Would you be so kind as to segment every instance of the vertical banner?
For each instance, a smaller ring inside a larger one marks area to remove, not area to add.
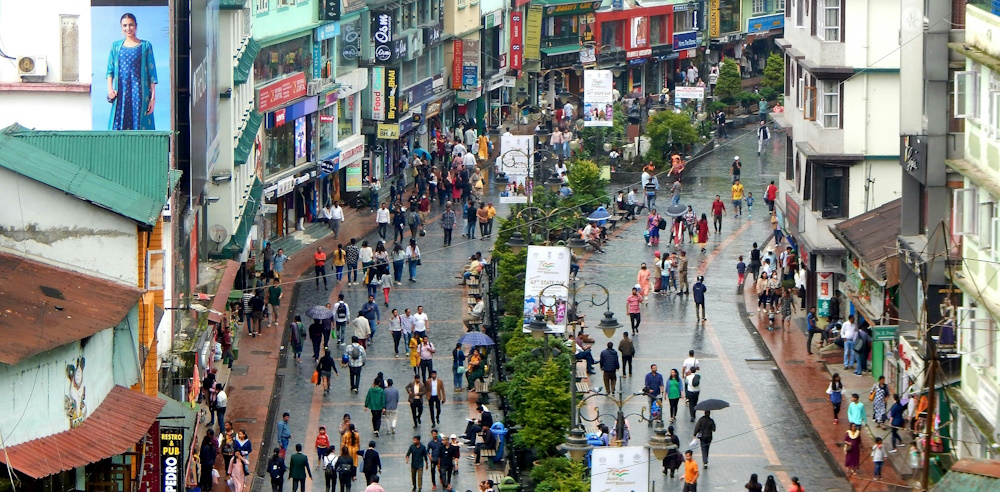
[[[468,90],[477,90],[479,83],[479,76],[480,40],[463,40],[463,65],[462,88]]]
[[[394,50],[392,42],[395,24],[394,11],[390,10],[377,10],[372,12],[371,17],[371,30],[373,41],[374,56],[376,64],[387,64],[392,59]]]
[[[829,272],[817,272],[817,316],[830,316],[830,301],[833,296],[833,273]]]
[[[613,126],[613,75],[611,70],[584,70],[584,91],[583,98],[584,102],[583,115],[584,125],[608,127]]]
[[[140,478],[138,492],[162,492],[161,483],[162,465],[160,455],[160,432],[159,421],[154,421],[152,425],[145,435],[142,442],[143,448],[143,459],[142,463],[143,467],[140,473]]]
[[[371,82],[372,92],[372,111],[371,118],[376,121],[385,121],[385,68],[380,66],[375,66],[371,68],[372,78]]]
[[[523,65],[523,25],[523,14],[517,10],[513,10],[511,13],[510,38],[510,68],[520,70]]]
[[[570,273],[570,260],[571,252],[567,246],[528,246],[527,263],[525,276],[524,317],[524,333],[531,332],[526,326],[537,313],[543,313],[550,334],[565,334],[569,293],[567,286]],[[608,490],[605,488],[596,488],[595,490]]]
[[[464,52],[462,39],[453,39],[453,46],[452,89],[458,90],[462,89],[463,62]]]
[[[160,427],[159,432],[159,450],[161,474],[161,487],[164,492],[179,492],[184,490],[184,469],[185,465],[184,454],[184,428],[178,428]]]
[[[385,121],[388,123],[398,123],[399,119],[398,102],[399,104],[398,91],[398,69],[395,67],[387,67],[385,70],[385,102],[386,114]]]
[[[543,8],[541,5],[532,5],[527,12],[524,29],[524,43],[523,58],[527,59],[536,60],[540,60],[540,43],[542,26]]]
[[[498,169],[506,176],[508,183],[500,198],[501,203],[527,203],[528,184],[527,177],[533,175],[533,157],[534,135],[507,135],[501,136],[500,149],[500,157],[497,161]]]
[[[592,452],[591,461],[591,490],[606,492],[629,492],[645,490],[649,487],[649,461],[657,461],[650,456],[650,452],[646,448],[639,446],[627,447],[595,447]]]
[[[709,34],[711,38],[717,38],[720,34],[720,22],[721,24],[719,8],[720,10],[720,0],[709,0]]]

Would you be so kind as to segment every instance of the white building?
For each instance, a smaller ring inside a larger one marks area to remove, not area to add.
[[[785,113],[775,115],[775,121],[786,130],[787,145],[785,170],[778,177],[777,211],[788,236],[796,242],[809,270],[818,274],[834,273],[843,276],[844,247],[831,234],[829,226],[871,210],[900,197],[899,134],[899,1],[825,0],[818,2],[797,0],[788,2],[784,36],[776,41],[785,55]],[[816,294],[816,278],[809,278],[808,291]],[[825,316],[826,303],[821,299],[817,310]]]

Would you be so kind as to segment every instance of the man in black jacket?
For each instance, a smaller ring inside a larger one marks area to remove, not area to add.
[[[694,437],[699,438],[701,443],[701,448],[703,460],[703,466],[707,469],[708,465],[709,449],[716,426],[715,422],[710,416],[710,410],[705,410],[703,415],[697,422],[694,431]]]
[[[475,465],[480,465],[481,453],[483,449],[491,450],[495,450],[497,446],[497,440],[492,431],[488,427],[481,430],[482,442],[475,445]]]
[[[603,377],[606,393],[613,395],[615,392],[617,376],[617,371],[620,367],[619,357],[614,348],[613,342],[608,342],[607,347],[600,355],[599,364],[603,372]]]
[[[379,453],[375,450],[376,442],[374,441],[369,441],[367,450],[358,451],[358,455],[362,457],[362,471],[366,478],[366,485],[370,485],[375,477],[381,472],[382,465],[380,459]]]

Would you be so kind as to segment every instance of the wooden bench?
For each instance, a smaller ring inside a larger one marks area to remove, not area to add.
[[[587,378],[586,361],[578,361],[576,365],[576,378]]]
[[[577,392],[580,393],[589,393],[591,389],[588,381],[581,381],[576,383]]]
[[[474,383],[474,389],[476,393],[488,393],[492,382],[492,375],[481,380],[477,379]]]
[[[498,486],[503,479],[510,474],[510,467],[509,462],[505,461],[505,464],[502,471],[497,470],[487,472],[487,478]]]
[[[616,217],[612,217],[608,219],[607,220],[608,226],[608,230],[615,230],[620,219]]]
[[[597,426],[597,423],[592,423],[585,425],[585,426],[584,430],[585,434],[594,434],[599,436],[601,433]]]

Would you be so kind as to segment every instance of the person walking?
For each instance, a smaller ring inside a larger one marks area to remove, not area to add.
[[[816,307],[810,308],[806,318],[807,320],[807,351],[809,355],[813,355],[812,348],[812,340],[814,335],[818,333],[821,337],[820,344],[821,347],[826,343],[826,332],[818,327],[817,324]]]
[[[454,386],[453,388],[455,392],[461,392],[463,387],[462,375],[465,370],[465,365],[466,355],[462,349],[462,343],[456,343],[456,347],[454,348],[452,353],[453,359],[453,370]]]
[[[897,443],[903,444],[902,438],[898,435],[898,430],[902,428],[905,424],[904,414],[906,409],[900,402],[900,398],[898,394],[892,394],[893,404],[889,410],[891,437],[891,446],[890,453],[896,453]]]
[[[678,409],[679,400],[683,395],[684,386],[676,369],[671,369],[665,387],[665,392],[669,403],[670,411],[670,422],[672,423],[676,422],[676,417]]]
[[[350,492],[352,483],[355,479],[354,468],[352,459],[350,455],[350,449],[342,447],[334,467],[337,477],[340,482],[340,492]]]
[[[879,376],[878,380],[872,388],[870,396],[873,406],[873,419],[878,429],[883,429],[887,420],[886,401],[889,396],[889,389],[885,381],[885,376]]]
[[[424,394],[423,385],[419,376],[415,374],[412,382],[406,385],[405,390],[408,396],[408,401],[410,405],[411,412],[413,423],[413,428],[416,429],[421,422],[423,410],[423,400]]]
[[[451,434],[448,441],[444,446],[444,450],[439,467],[441,484],[443,489],[450,491],[452,490],[452,480],[454,475],[457,474],[457,463],[460,457],[460,449],[457,434]]]
[[[769,141],[770,135],[769,130],[764,120],[760,121],[757,130],[758,150],[757,152],[759,156],[764,149],[764,146],[767,141]],[[762,118],[766,118],[766,113],[762,113]]]
[[[696,412],[695,408],[698,402],[701,388],[701,376],[696,372],[700,369],[696,366],[691,368],[690,374],[685,378],[687,403],[689,408],[690,418],[690,422],[695,422],[695,418]]]
[[[829,396],[829,399],[832,405],[835,426],[839,421],[839,414],[843,396],[844,388],[838,373],[834,373],[826,392]]]
[[[677,295],[688,294],[689,292],[688,275],[688,259],[685,250],[682,249],[674,262],[677,272],[676,281],[679,285]]]
[[[393,265],[393,275],[396,285],[402,285],[402,278],[406,256],[405,251],[399,243],[395,243],[390,254],[390,259]]]
[[[322,247],[317,247],[316,253],[314,253],[314,269],[316,288],[318,291],[319,281],[322,278],[324,290],[328,290],[327,284],[326,271],[326,267],[325,267],[327,256]]]
[[[356,285],[358,280],[358,265],[360,257],[360,250],[357,245],[355,238],[351,238],[349,244],[344,248],[346,257],[346,264],[345,268],[347,272],[348,285]]]
[[[284,475],[287,470],[285,463],[281,455],[281,448],[274,448],[273,453],[267,464],[267,468],[270,479],[272,492],[283,492]]]
[[[366,396],[364,405],[366,410],[371,412],[371,418],[375,438],[379,436],[382,422],[382,415],[386,405],[385,391],[380,381],[377,378],[370,387]]]
[[[409,273],[409,282],[416,282],[417,270],[417,266],[421,264],[420,251],[415,239],[411,238],[405,252],[405,257],[407,262]]]
[[[357,469],[360,445],[360,435],[356,428],[355,424],[351,423],[347,425],[347,429],[343,433],[341,439],[341,445],[342,451],[346,450],[352,466],[351,475],[353,477],[357,475]]]
[[[867,419],[864,404],[859,401],[859,395],[855,393],[851,395],[851,402],[848,407],[848,419],[851,424],[854,424],[860,428],[866,425]]]
[[[641,321],[641,310],[642,296],[637,288],[633,287],[631,293],[626,300],[626,306],[630,321],[631,330],[633,334],[638,334],[638,328]]]
[[[673,425],[667,427],[667,432],[666,437],[674,446],[667,450],[667,453],[662,462],[663,472],[666,476],[668,473],[670,478],[674,478],[676,470],[682,465],[684,460],[683,457],[679,451],[680,443],[678,436],[674,432]]]
[[[637,274],[637,284],[639,287],[644,303],[648,305],[648,296],[651,289],[650,281],[651,279],[651,272],[647,267],[646,263],[642,263]]]
[[[377,330],[377,326],[381,320],[380,310],[375,300],[374,295],[368,295],[368,301],[361,307],[360,314],[368,321],[371,334],[371,338],[373,338]]]
[[[339,229],[345,218],[344,211],[338,201],[334,201],[332,206],[330,209],[330,219],[328,224],[334,233],[334,239],[339,239]]]
[[[385,407],[383,417],[384,421],[388,423],[390,428],[390,433],[394,435],[397,421],[397,412],[400,394],[394,386],[393,380],[391,378],[386,380],[386,388],[384,389],[385,399]]]
[[[772,474],[768,476],[764,484],[763,492],[778,492],[777,484]],[[797,491],[794,486],[794,485],[798,483],[798,479],[795,477],[792,478],[793,486],[788,492],[803,492],[800,485]]]
[[[391,311],[389,321],[389,328],[393,340],[394,354],[395,359],[399,357],[399,346],[402,339],[402,333],[401,318],[397,309],[393,308]],[[404,351],[405,353],[405,346]]]
[[[446,247],[451,245],[452,239],[452,232],[457,220],[456,212],[452,208],[452,204],[449,200],[445,205],[445,209],[442,213],[441,224],[444,236],[444,241],[443,245]]]
[[[420,337],[420,342],[417,349],[418,355],[420,359],[420,371],[421,379],[427,379],[433,371],[433,356],[436,351],[434,344],[429,341],[428,337],[424,335]]]
[[[726,210],[725,204],[721,199],[721,195],[717,195],[711,205],[711,209],[713,217],[713,226],[715,234],[721,234],[722,218]]]
[[[290,415],[288,412],[284,412],[281,419],[277,425],[277,429],[279,448],[277,449],[281,452],[279,454],[283,463],[284,456],[288,446],[290,439],[292,436],[289,425]]]
[[[359,338],[353,335],[351,344],[346,347],[345,352],[350,375],[350,384],[351,390],[354,394],[358,394],[362,369],[366,361],[366,350],[359,342]]]
[[[315,447],[317,454],[317,464],[322,466],[325,458],[328,454],[331,447],[329,437],[324,426],[320,426],[318,430],[318,434],[315,440]]]
[[[273,278],[274,278],[272,285],[268,288],[268,301],[270,314],[270,318],[268,324],[278,324],[278,311],[283,295],[283,290],[280,283],[280,275],[275,273]]]
[[[694,293],[693,298],[695,305],[695,314],[697,319],[700,311],[700,321],[706,321],[705,304],[705,293],[708,289],[704,284],[704,276],[698,276],[697,280],[692,289]]]
[[[697,482],[699,474],[698,464],[693,459],[693,453],[690,449],[684,452],[684,485],[682,491],[685,492],[697,492]]]
[[[856,424],[851,422],[849,429],[846,433],[844,445],[845,451],[845,466],[851,473],[856,473],[860,465],[861,437],[860,427]]]
[[[739,179],[735,179],[731,189],[732,201],[734,217],[742,217],[742,206],[744,198],[744,188]]]
[[[758,479],[758,475],[755,473],[751,475],[749,482],[745,485],[745,489],[751,492],[763,492],[763,485],[759,483]]]
[[[373,440],[368,442],[368,448],[360,453],[362,460],[362,472],[365,476],[367,486],[373,483],[377,483],[377,477],[380,472],[381,474],[382,466],[379,453],[376,450],[376,442]]]
[[[335,373],[339,376],[339,372],[329,349],[326,349],[323,357],[321,357],[317,365],[317,368],[319,372],[320,381],[324,388],[324,396],[329,395],[330,385],[331,373]]]
[[[647,219],[647,230],[648,234],[647,247],[658,246],[659,242],[659,233],[660,229],[659,226],[662,219],[655,209],[651,209]]]
[[[782,239],[782,234],[781,225],[778,220],[775,211],[772,210],[770,213],[770,218],[769,220],[772,227],[772,230],[774,242],[774,246],[777,247],[781,243]]]
[[[698,419],[694,431],[694,437],[699,439],[701,448],[704,468],[707,469],[709,463],[708,461],[710,445],[713,438],[713,434],[716,429],[716,424],[712,418],[709,410],[705,410],[703,416]]]
[[[440,425],[441,421],[440,417],[442,404],[446,403],[446,397],[444,384],[442,380],[438,379],[438,375],[437,371],[431,370],[429,379],[425,381],[424,388],[426,398],[428,402],[428,411],[431,417],[432,426]]]
[[[622,337],[618,345],[618,350],[621,355],[621,367],[623,372],[622,376],[632,376],[633,372],[632,367],[632,363],[635,352],[635,348],[633,343],[629,336],[628,332],[623,332]]]
[[[791,331],[791,317],[794,312],[798,312],[789,291],[786,289],[782,289],[782,293],[779,302],[781,318],[781,324],[783,331]]]
[[[422,492],[422,481],[423,471],[429,468],[428,450],[421,442],[420,435],[413,436],[413,442],[409,447],[406,453],[405,458],[406,463],[410,465],[411,483],[412,487],[411,492]]]
[[[214,430],[209,428],[202,440],[200,447],[200,473],[198,482],[203,490],[211,490],[218,473],[214,468],[218,453],[216,440]],[[301,450],[301,445],[297,445],[297,449]],[[223,422],[220,421],[220,427]]]
[[[883,446],[883,439],[880,437],[875,437],[875,443],[873,446],[871,455],[874,467],[874,480],[881,480],[882,476],[882,470],[886,457],[886,453]]]
[[[735,156],[731,165],[730,175],[732,178],[732,182],[735,183],[740,179],[742,165],[739,156]]]
[[[653,364],[650,367],[650,372],[644,377],[644,388],[649,401],[649,408],[652,408],[655,402],[662,397],[664,390],[664,382],[662,374],[658,373],[657,365]]]
[[[284,265],[290,257],[286,255],[285,256],[283,248],[279,248],[277,252],[274,256],[272,260],[272,264],[273,272],[279,275],[283,275]]]
[[[843,363],[845,369],[849,369],[856,364],[856,353],[854,349],[854,345],[858,334],[858,329],[854,320],[854,316],[850,315],[847,322],[842,323],[840,335],[844,342]]]
[[[305,492],[305,478],[312,479],[311,471],[307,456],[302,453],[302,445],[298,442],[295,446],[296,453],[290,457],[288,469],[289,471],[289,476],[292,480],[292,492],[299,490]],[[202,490],[211,490],[211,488],[205,489]]]
[[[375,218],[378,234],[381,239],[385,242],[387,232],[390,222],[390,211],[384,201],[376,212]]]
[[[430,462],[429,471],[432,484],[432,490],[437,490],[437,472],[439,468],[445,448],[445,444],[442,440],[437,429],[431,429],[431,437],[426,445]]]
[[[477,209],[472,199],[470,199],[463,205],[463,215],[466,221],[465,229],[462,237],[470,239],[475,239],[475,235],[476,225],[478,221],[477,214]]]
[[[606,349],[601,352],[599,359],[599,365],[603,372],[603,380],[605,388],[607,394],[612,395],[615,393],[617,378],[617,371],[620,367],[618,354],[614,349],[614,343],[609,341]]]

